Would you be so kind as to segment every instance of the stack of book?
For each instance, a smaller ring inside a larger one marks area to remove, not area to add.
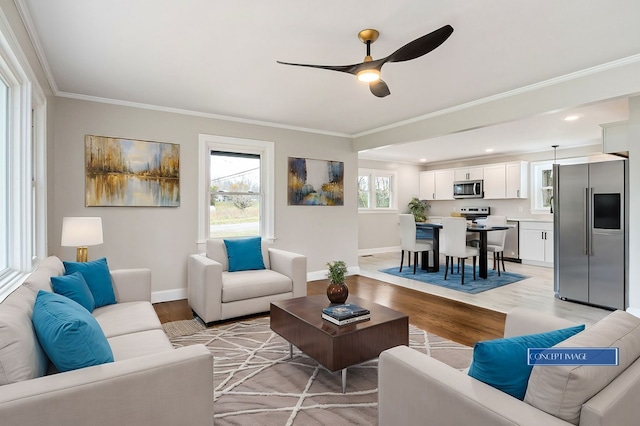
[[[355,304],[346,303],[344,304],[335,305],[327,307],[322,310],[322,318],[337,325],[343,325],[366,320],[370,319],[370,311]]]

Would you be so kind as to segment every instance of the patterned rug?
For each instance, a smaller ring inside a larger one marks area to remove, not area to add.
[[[347,369],[347,394],[342,394],[340,372],[331,373],[295,348],[293,359],[289,359],[289,344],[269,328],[269,318],[257,318],[209,328],[190,335],[171,337],[174,347],[186,346],[200,343],[205,344],[214,355],[215,425],[368,425],[377,424],[377,359]],[[471,363],[472,348],[458,344],[410,325],[410,346],[458,369],[464,369]]]
[[[403,278],[415,280],[430,284],[471,294],[475,294],[479,293],[509,284],[528,278],[527,276],[511,272],[501,272],[499,277],[497,271],[490,269],[488,270],[487,279],[483,279],[478,276],[473,281],[473,271],[472,266],[465,264],[465,283],[461,284],[461,274],[457,272],[457,265],[454,269],[455,274],[448,274],[446,281],[444,278],[444,273],[445,265],[440,265],[438,272],[427,272],[417,267],[415,276],[413,273],[413,266],[409,267],[403,267],[402,272],[399,272],[399,266],[380,270],[381,272]]]

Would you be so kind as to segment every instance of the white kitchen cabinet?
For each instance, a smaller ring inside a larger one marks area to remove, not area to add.
[[[505,163],[505,169],[506,173],[505,177],[506,187],[506,191],[505,198],[528,198],[528,162],[520,161]]]
[[[629,128],[628,121],[622,121],[613,123],[601,124],[603,136],[603,153],[619,154],[623,156],[628,156],[629,146]]]
[[[435,184],[435,171],[426,171],[420,172],[419,179],[419,200],[434,200],[436,191]]]
[[[483,167],[474,167],[470,168],[456,169],[454,171],[454,181],[478,180],[483,180]]]
[[[453,169],[447,169],[443,170],[435,170],[435,200],[453,200],[453,193],[454,171]]]
[[[520,257],[523,264],[529,264],[541,266],[553,267],[554,256],[553,249],[553,223],[547,222],[532,222],[520,221],[520,228],[519,240],[520,252]]]
[[[505,174],[505,164],[494,164],[496,165],[485,166],[483,172],[484,180],[483,184],[484,196],[485,199],[504,199],[506,195]]]

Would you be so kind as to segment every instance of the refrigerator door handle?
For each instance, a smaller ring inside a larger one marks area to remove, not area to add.
[[[594,211],[593,213],[594,204],[593,206],[594,194],[593,196],[594,190],[591,186],[589,194],[589,205],[590,219],[587,225],[587,229],[589,234],[589,242],[590,240],[589,249],[589,255],[592,256],[594,255],[593,239]]]
[[[584,243],[583,248],[584,246],[584,254],[589,256],[590,238],[589,229],[590,217],[589,188],[585,188],[584,208],[585,216]]]

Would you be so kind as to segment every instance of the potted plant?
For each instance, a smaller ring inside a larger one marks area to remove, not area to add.
[[[345,276],[347,272],[347,267],[344,261],[337,260],[339,261],[327,262],[328,271],[327,276],[330,282],[327,288],[327,296],[332,303],[344,303],[348,296],[348,288],[345,282]]]
[[[412,213],[416,222],[425,222],[427,218],[426,213],[429,207],[429,205],[423,202],[414,196],[408,204],[411,215]]]

